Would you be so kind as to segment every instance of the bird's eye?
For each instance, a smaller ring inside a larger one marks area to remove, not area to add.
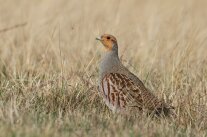
[[[108,35],[107,39],[109,40],[110,38]]]

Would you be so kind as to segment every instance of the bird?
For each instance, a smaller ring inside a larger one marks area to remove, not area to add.
[[[105,48],[105,51],[101,58],[99,69],[99,73],[98,88],[99,94],[105,103],[112,112],[117,113],[130,113],[134,111],[142,112],[146,112],[147,114],[159,116],[166,116],[170,115],[171,109],[174,109],[174,107],[168,104],[163,100],[159,99],[147,88],[145,86],[141,80],[135,75],[126,68],[122,63],[118,55],[118,44],[117,39],[112,35],[108,34],[104,34],[96,38],[96,40],[100,41]]]

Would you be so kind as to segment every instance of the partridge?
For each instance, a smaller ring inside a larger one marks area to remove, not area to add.
[[[98,40],[102,43],[106,50],[104,54],[101,59],[100,65],[99,80],[99,92],[105,103],[108,107],[110,109],[114,112],[126,113],[135,110],[147,112],[147,114],[159,115],[160,116],[161,114],[165,115],[169,115],[170,111],[173,107],[169,105],[162,100],[158,99],[155,95],[146,88],[141,80],[127,69],[121,62],[118,55],[118,44],[116,39],[113,35],[105,34],[100,37],[95,39]]]

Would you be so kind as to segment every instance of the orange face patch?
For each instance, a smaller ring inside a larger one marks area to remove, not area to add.
[[[111,35],[107,34],[103,34],[105,35],[102,35],[100,40],[104,46],[105,46],[107,50],[112,50],[114,44],[115,45],[116,44],[117,46],[117,41],[115,37]]]

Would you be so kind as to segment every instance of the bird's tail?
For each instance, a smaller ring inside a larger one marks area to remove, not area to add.
[[[175,107],[168,105],[164,104],[166,105],[164,105],[161,107],[156,108],[154,112],[154,116],[155,115],[159,117],[170,117],[175,118],[176,116],[174,111]]]
[[[166,117],[174,115],[174,111],[172,111],[176,108],[172,106],[162,106],[164,107],[157,108],[155,111],[155,115],[158,116],[166,116],[164,117],[168,116]]]

